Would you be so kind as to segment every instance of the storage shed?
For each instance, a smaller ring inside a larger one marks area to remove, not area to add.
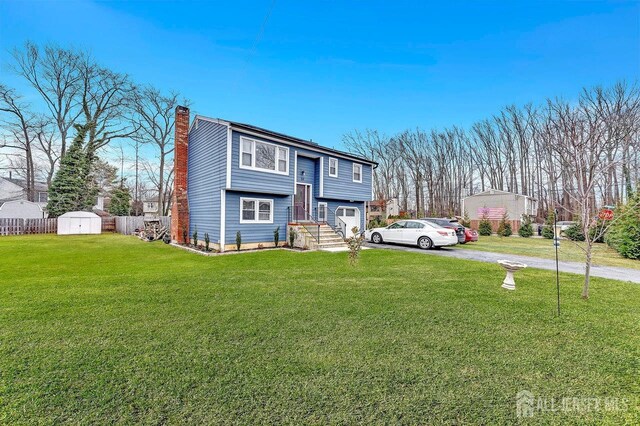
[[[62,215],[58,218],[57,227],[57,235],[83,234],[101,234],[101,218],[94,213],[79,211],[74,212],[69,212]]]

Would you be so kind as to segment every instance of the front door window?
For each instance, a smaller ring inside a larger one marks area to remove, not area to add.
[[[311,192],[311,185],[305,184],[296,184],[296,193],[294,199],[294,220],[299,221],[305,221],[310,220]]]

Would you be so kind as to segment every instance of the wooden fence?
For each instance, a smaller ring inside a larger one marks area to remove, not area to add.
[[[9,235],[37,234],[56,233],[57,231],[57,219],[33,219],[11,218],[0,218],[0,235],[4,236]]]
[[[33,219],[11,218],[0,218],[0,236],[31,234],[38,234],[57,233],[57,219]],[[144,227],[144,217],[140,216],[120,216],[116,217],[102,217],[102,232],[116,232],[121,234],[130,235],[136,230]],[[159,218],[163,226],[170,228],[170,216],[163,216]]]
[[[115,232],[116,230],[116,218],[114,217],[102,217],[101,219],[102,223],[101,230],[102,233],[109,232]]]
[[[131,235],[137,229],[142,229],[144,226],[144,216],[115,216],[115,232],[126,235]],[[171,218],[168,216],[161,216],[159,218],[163,226],[170,228]]]

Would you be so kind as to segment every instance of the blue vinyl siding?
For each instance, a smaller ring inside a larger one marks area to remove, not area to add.
[[[231,189],[239,191],[244,191],[259,192],[275,194],[292,194],[294,185],[294,149],[283,144],[273,142],[270,140],[240,133],[236,131],[232,131],[232,166]],[[288,175],[279,174],[262,171],[245,169],[240,168],[239,164],[240,142],[240,136],[245,136],[252,139],[267,142],[272,144],[289,148],[289,171]]]
[[[192,235],[197,225],[199,238],[203,238],[205,233],[209,233],[210,240],[214,243],[218,243],[220,238],[220,213],[221,191],[226,185],[226,154],[227,126],[203,120],[199,120],[189,133],[188,178],[188,195],[190,219],[190,230],[188,234]]]
[[[319,180],[316,176],[319,171],[319,167],[316,166],[316,163],[320,160],[304,157],[298,155],[297,162],[297,183],[301,184],[303,183],[312,185],[312,188],[314,197],[318,196],[318,188],[317,188]]]
[[[273,232],[279,225],[280,229],[280,241],[286,241],[287,217],[287,207],[291,206],[291,196],[286,196],[270,195],[261,193],[226,191],[226,244],[235,244],[237,230],[241,232],[242,239],[243,243],[273,242]],[[240,224],[240,198],[249,198],[268,199],[273,200],[273,223],[262,223]]]
[[[362,165],[362,183],[353,182],[352,176],[353,174],[353,165],[354,161],[338,158],[338,177],[329,177],[329,155],[325,155],[323,167],[324,171],[324,198],[352,200],[355,201],[370,201],[372,196],[372,166],[368,164],[358,163]]]

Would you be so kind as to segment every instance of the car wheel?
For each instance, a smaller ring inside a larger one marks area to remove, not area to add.
[[[422,249],[431,249],[433,246],[432,240],[430,238],[426,237],[421,237],[418,241],[418,246]]]
[[[381,235],[378,233],[374,233],[371,238],[371,241],[376,244],[378,244],[382,243],[383,240]]]

